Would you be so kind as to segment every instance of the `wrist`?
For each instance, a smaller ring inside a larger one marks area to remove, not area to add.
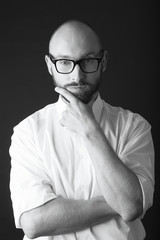
[[[89,126],[85,129],[84,134],[85,135],[83,135],[86,140],[94,140],[96,137],[96,139],[103,135],[103,133],[99,125],[96,121],[96,119],[93,123],[92,121],[90,125],[89,123]]]

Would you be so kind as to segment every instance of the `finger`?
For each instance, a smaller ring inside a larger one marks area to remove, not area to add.
[[[65,89],[60,87],[56,87],[55,90],[55,91],[61,95],[63,96],[61,97],[63,97],[65,102],[68,103],[65,101],[71,102],[69,103],[74,103],[78,100],[77,99],[75,96]]]
[[[67,104],[70,103],[64,96],[60,95],[61,98],[63,102]]]

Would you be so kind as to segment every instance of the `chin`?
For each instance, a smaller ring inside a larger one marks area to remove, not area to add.
[[[53,77],[54,84],[55,86],[64,88],[65,89],[75,96],[75,97],[81,101],[85,104],[88,104],[92,99],[92,98],[94,95],[98,90],[99,84],[96,85],[91,87],[92,86],[90,86],[86,84],[77,86],[78,85],[67,85],[69,84],[62,86],[55,81]]]
[[[74,92],[71,92],[72,94],[85,104],[88,104],[91,100],[94,93],[92,94],[82,94]]]

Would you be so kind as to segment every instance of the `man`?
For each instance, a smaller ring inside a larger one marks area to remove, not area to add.
[[[25,235],[24,239],[35,238],[48,240],[53,239],[60,240],[64,239],[93,240],[123,240],[130,239],[142,240],[145,236],[145,231],[140,219],[144,216],[147,209],[152,205],[154,188],[154,151],[149,123],[140,116],[122,108],[110,106],[101,99],[98,89],[102,78],[102,73],[106,70],[107,53],[102,47],[99,37],[89,26],[81,22],[73,20],[64,23],[53,33],[49,45],[49,55],[45,56],[48,69],[56,86],[55,90],[59,95],[58,102],[47,106],[28,117],[15,127],[10,150],[12,161],[10,185],[16,226],[23,229]]]

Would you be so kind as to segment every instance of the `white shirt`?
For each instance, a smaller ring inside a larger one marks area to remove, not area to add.
[[[67,129],[61,126],[59,122],[61,114],[65,107],[65,104],[60,97],[57,103],[51,104],[33,114],[24,120],[15,127],[10,149],[11,161],[11,173],[10,186],[16,227],[21,228],[19,220],[22,213],[42,205],[47,202],[59,196],[71,199],[89,199],[93,197],[102,195],[96,181],[96,173],[93,167],[92,162],[87,152],[85,145],[81,137],[72,133]],[[119,107],[113,107],[106,103],[98,96],[93,105],[93,111],[96,119],[102,128],[107,139],[121,160],[137,175],[141,185],[143,194],[143,203],[144,215],[147,209],[152,205],[154,188],[154,152],[151,134],[151,128],[148,122],[139,115],[123,109]],[[145,231],[140,219],[127,223],[119,216],[117,216],[111,220],[79,232],[63,235],[36,238],[43,240],[107,240],[142,240],[145,236]],[[25,235],[23,239],[28,239]]]

